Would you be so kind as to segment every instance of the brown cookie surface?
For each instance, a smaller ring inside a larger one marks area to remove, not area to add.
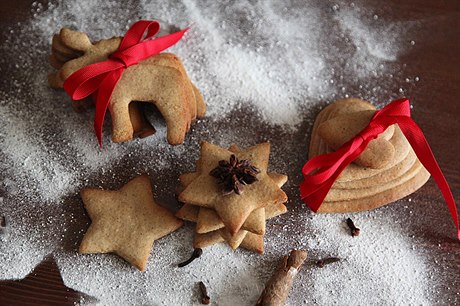
[[[376,111],[368,110],[361,111],[352,113],[348,113],[334,117],[320,124],[318,128],[318,132],[320,136],[327,144],[331,148],[335,150],[339,149],[344,144],[360,133],[369,123],[374,115]],[[358,165],[375,169],[379,169],[385,167],[394,157],[395,150],[391,143],[386,139],[384,139],[384,135],[389,135],[390,139],[394,131],[394,127],[390,126],[388,131],[370,142],[367,147],[354,162]]]
[[[151,189],[150,179],[146,174],[133,179],[120,189],[115,191],[104,190],[97,188],[86,188],[81,191],[81,195],[85,208],[89,215],[92,222],[84,236],[79,248],[79,253],[115,253],[142,271],[145,271],[148,258],[154,241],[176,230],[182,225],[183,221],[177,218],[165,208],[155,203]]]
[[[148,58],[136,64],[125,69],[113,92],[109,105],[109,109],[112,119],[112,141],[117,142],[122,142],[130,140],[135,136],[144,137],[154,134],[155,130],[144,117],[138,105],[131,105],[133,101],[155,104],[166,121],[168,142],[174,145],[181,144],[193,121],[204,116],[206,109],[202,95],[196,87],[191,82],[180,59],[175,54],[163,53]],[[52,47],[52,54],[49,59],[50,65],[58,70],[48,76],[48,83],[55,88],[62,88],[66,79],[76,71],[91,64],[107,60],[118,48],[123,38],[117,37],[105,39],[92,43],[85,33],[63,28],[60,33],[53,36]],[[79,102],[73,102],[75,110],[82,110],[86,108]]]
[[[232,249],[237,249],[240,245],[245,248],[259,253],[263,253],[263,235],[265,231],[265,220],[284,213],[287,211],[286,206],[281,203],[275,203],[253,210],[244,222],[239,231],[233,234],[228,230],[214,209],[197,206],[186,203],[175,215],[184,220],[195,222],[197,223],[194,241],[194,248],[201,248],[225,241],[229,244]],[[186,173],[180,176],[180,181],[182,185],[179,189],[182,191],[201,175],[202,167],[202,163],[203,159],[200,157],[196,164],[197,171],[192,173]],[[274,183],[280,187],[287,181],[287,176],[271,172],[268,176],[272,179]],[[234,153],[242,152],[236,145],[232,145],[228,150]]]
[[[261,144],[239,152],[234,153],[230,151],[208,143],[203,142],[201,148],[201,172],[199,176],[191,182],[179,196],[179,201],[189,204],[214,209],[228,230],[233,234],[239,231],[250,213],[256,209],[275,203],[284,203],[287,199],[286,194],[279,188],[267,174],[268,159],[270,149],[268,144]],[[242,195],[232,194],[223,197],[222,191],[215,178],[208,174],[219,164],[220,160],[228,160],[232,154],[236,155],[239,160],[250,160],[252,164],[260,170],[260,172],[257,177],[258,181],[253,184],[245,186],[245,191]]]
[[[420,188],[429,179],[429,174],[418,160],[407,140],[396,124],[392,129],[388,129],[373,141],[380,139],[380,144],[376,143],[369,151],[365,150],[362,154],[366,155],[365,160],[376,166],[381,161],[380,167],[362,166],[362,162],[350,164],[340,175],[325,198],[319,212],[349,212],[366,210],[376,208],[390,203],[408,195]],[[353,137],[365,127],[373,116],[374,108],[370,103],[357,99],[343,99],[331,104],[321,111],[314,124],[310,145],[310,157],[331,152]],[[388,143],[393,148],[386,151],[384,143]],[[372,163],[374,159],[378,159],[377,163]],[[356,123],[352,122],[355,117]]]

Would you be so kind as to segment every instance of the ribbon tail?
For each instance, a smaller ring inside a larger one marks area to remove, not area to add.
[[[166,35],[161,37],[146,41],[141,44],[137,44],[123,51],[125,55],[130,56],[136,57],[140,61],[145,59],[151,56],[159,53],[164,50],[169,48],[177,43],[190,28],[186,28],[182,30],[168,35]]]
[[[316,213],[319,209],[324,200],[332,186],[334,182],[333,180],[326,180],[316,191],[316,192],[303,197],[302,198],[302,199],[306,205],[307,204],[310,208],[310,209]],[[301,192],[302,193],[303,193],[310,188],[307,182],[303,181],[300,186]]]
[[[402,120],[398,123],[401,129],[411,145],[420,161],[423,165],[430,173],[441,191],[450,211],[450,213],[456,227],[458,239],[460,240],[460,229],[457,208],[450,188],[443,174],[425,137],[421,129],[411,118],[407,117]]]
[[[108,74],[104,80],[102,81],[101,86],[97,93],[95,114],[94,125],[95,132],[98,140],[99,145],[102,149],[102,128],[108,106],[110,102],[111,96],[115,87],[122,75],[123,71],[122,69],[118,69]]]
[[[171,34],[167,35],[151,40],[152,45],[154,41],[155,47],[162,50],[158,52],[160,52],[172,46],[178,42],[189,29],[189,27]]]

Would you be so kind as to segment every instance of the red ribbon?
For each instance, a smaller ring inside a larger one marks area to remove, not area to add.
[[[102,127],[111,96],[116,85],[120,79],[125,69],[172,46],[178,42],[189,28],[164,36],[154,39],[149,39],[158,33],[160,26],[157,21],[150,21],[142,20],[137,22],[127,31],[117,51],[112,54],[106,61],[95,63],[84,67],[73,73],[64,83],[64,88],[73,100],[79,100],[85,98],[94,93],[96,96],[96,107],[94,125],[95,130],[100,146],[102,146]],[[146,31],[148,31],[144,39],[143,37]]]
[[[331,153],[317,156],[308,161],[303,167],[302,172],[304,176],[304,181],[300,184],[300,189],[302,200],[316,213],[333,184],[342,171],[365,149],[370,141],[376,138],[391,125],[397,124],[404,134],[415,152],[418,158],[425,168],[430,172],[442,193],[450,211],[452,218],[457,229],[457,234],[460,241],[460,231],[456,205],[452,193],[444,176],[421,129],[410,117],[410,105],[408,99],[400,99],[392,102],[382,109],[375,113],[368,126],[364,129],[355,137],[346,143],[336,151]]]

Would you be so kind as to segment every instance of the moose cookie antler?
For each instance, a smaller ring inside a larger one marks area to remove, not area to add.
[[[167,136],[169,144],[179,144],[183,142],[192,122],[197,118],[203,117],[205,113],[205,104],[199,91],[191,82],[180,59],[175,54],[161,53],[147,58],[125,68],[119,80],[113,89],[108,106],[112,119],[112,138],[114,142],[121,142],[131,140],[134,134],[140,134],[141,137],[150,135],[155,131],[143,116],[138,104],[130,102],[137,101],[154,103],[164,117],[167,127]],[[122,38],[116,37],[91,43],[87,35],[83,33],[64,28],[59,33],[53,37],[52,54],[49,60],[51,65],[58,70],[49,76],[48,80],[51,86],[57,88],[63,88],[66,80],[77,71],[86,66],[108,60],[119,50]],[[75,110],[81,110],[88,107],[88,102],[73,102]]]

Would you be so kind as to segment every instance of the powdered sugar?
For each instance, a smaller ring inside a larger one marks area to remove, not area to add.
[[[331,251],[337,256],[344,259],[341,263],[321,269],[312,270],[313,298],[320,305],[327,304],[331,301],[340,301],[340,304],[353,304],[357,301],[366,305],[378,304],[382,301],[394,305],[401,303],[406,304],[429,304],[429,294],[426,289],[429,284],[426,278],[427,266],[412,248],[411,244],[404,235],[404,229],[400,227],[396,230],[391,218],[379,214],[380,222],[371,222],[357,214],[354,219],[364,232],[357,238],[351,238],[344,226],[344,222],[334,216],[319,216],[314,219],[313,225],[316,230],[314,234],[315,239],[309,241],[309,248],[314,252],[320,252],[325,248],[317,242],[327,237],[327,241],[333,246]],[[391,243],[382,239],[380,235],[392,232]],[[332,224],[335,228],[334,234],[328,232]],[[344,235],[336,235],[341,231]],[[362,249],[364,243],[366,250]],[[371,254],[368,250],[372,250]]]
[[[9,176],[13,177],[18,176],[23,183],[27,182],[27,186],[16,186],[17,182],[4,181],[5,188],[10,194],[15,195],[21,190],[26,189],[39,195],[45,200],[58,200],[62,193],[62,191],[67,192],[75,182],[74,175],[53,159],[45,152],[39,136],[35,139],[31,139],[30,135],[26,135],[27,131],[31,130],[24,121],[10,113],[6,107],[0,106],[0,111],[3,115],[0,119],[0,124],[4,129],[2,151],[11,162],[11,166]],[[22,169],[18,172],[13,172],[13,169]],[[59,193],[53,193],[56,189]]]
[[[372,19],[363,20],[360,10],[343,10],[337,9],[336,19],[344,32],[345,38],[353,43],[355,51],[349,64],[354,74],[361,78],[367,77],[378,72],[381,68],[382,63],[396,60],[398,55],[404,51],[398,47],[404,42],[407,31],[414,25],[411,22],[387,23],[375,18],[379,15],[374,15]],[[374,31],[368,31],[371,27]]]
[[[346,259],[341,263],[318,270],[309,265],[300,272],[290,299],[291,306],[312,302],[316,304],[372,304],[384,300],[391,304],[425,304],[431,302],[426,280],[429,270],[404,233],[404,225],[392,226],[392,208],[353,216],[364,229],[361,237],[353,239],[342,229],[342,215],[314,216],[299,203],[296,186],[307,144],[291,146],[295,139],[305,139],[319,104],[349,95],[357,95],[381,104],[405,92],[415,77],[401,75],[400,67],[395,68],[391,62],[406,51],[399,42],[409,34],[407,24],[390,24],[378,18],[363,5],[331,5],[321,1],[283,3],[275,1],[221,3],[188,0],[159,3],[144,0],[116,2],[86,0],[32,5],[33,17],[30,22],[13,26],[6,42],[1,48],[5,55],[0,66],[15,72],[1,85],[9,90],[0,93],[0,122],[2,189],[1,213],[7,215],[10,235],[0,242],[0,279],[24,277],[47,253],[54,252],[66,285],[94,296],[104,305],[126,304],[185,305],[197,304],[195,283],[201,280],[208,284],[212,300],[219,305],[249,305],[254,303],[281,256],[294,247],[307,248],[313,257],[334,254]],[[117,188],[137,174],[148,172],[152,178],[154,194],[171,209],[177,209],[174,192],[179,174],[193,169],[200,139],[226,146],[232,143],[245,146],[268,140],[272,142],[272,170],[289,174],[291,180],[285,187],[291,199],[288,214],[268,222],[265,255],[259,256],[242,250],[234,253],[222,244],[206,249],[202,258],[186,268],[178,269],[174,265],[190,254],[193,227],[189,225],[155,243],[147,271],[143,275],[113,255],[77,255],[76,249],[88,224],[77,191],[84,186]],[[109,121],[104,128],[104,150],[99,150],[92,128],[93,114],[75,114],[68,103],[69,99],[63,92],[50,89],[45,80],[50,69],[46,61],[52,35],[63,26],[70,26],[89,33],[92,40],[120,35],[135,21],[156,18],[168,25],[192,27],[185,39],[170,49],[182,58],[192,80],[203,93],[208,107],[207,117],[195,124],[183,145],[172,147],[165,142],[165,125],[153,110],[148,116],[158,131],[153,137],[116,145],[109,141]],[[22,52],[24,45],[30,46],[30,52]]]

